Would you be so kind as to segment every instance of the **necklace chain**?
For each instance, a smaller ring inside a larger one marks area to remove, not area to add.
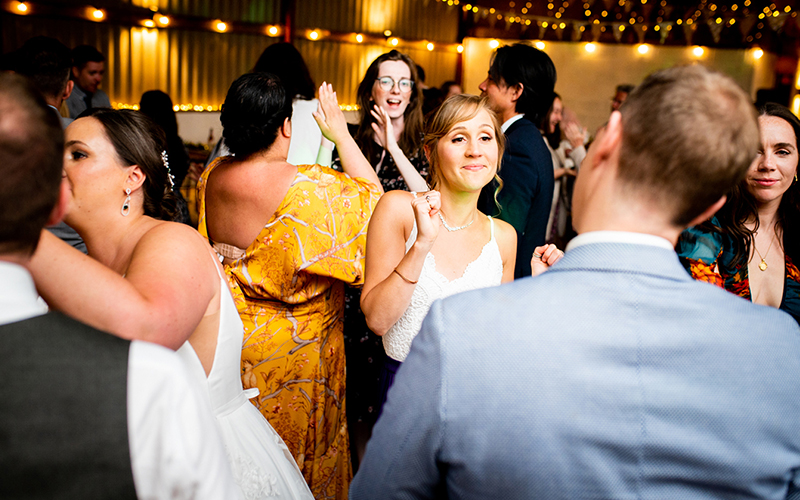
[[[756,252],[761,260],[761,261],[758,265],[758,267],[762,272],[767,270],[768,266],[765,260],[765,258],[769,253],[774,242],[775,239],[773,235],[767,250],[763,256],[761,255],[756,246],[755,237],[753,239],[753,247]]]
[[[461,226],[453,227],[448,225],[443,215],[442,211],[439,211],[438,214],[441,221],[446,230],[453,232],[465,229],[472,225],[475,219],[475,216],[466,224]]]

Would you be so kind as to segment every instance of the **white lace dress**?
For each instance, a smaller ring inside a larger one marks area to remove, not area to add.
[[[204,369],[188,340],[178,351],[194,375],[205,387],[218,423],[235,478],[247,500],[275,498],[313,500],[313,496],[287,446],[265,418],[248,400],[259,395],[258,389],[243,390],[241,375],[241,355],[244,329],[226,282],[221,276],[220,326],[212,369],[206,380]]]
[[[436,270],[435,258],[430,252],[426,255],[421,274],[416,285],[409,305],[405,312],[383,337],[383,343],[386,354],[397,361],[404,361],[408,353],[413,340],[420,330],[424,319],[434,301],[457,293],[501,284],[503,269],[502,257],[494,235],[494,222],[490,216],[491,236],[476,259],[468,264],[462,276],[451,281]],[[405,246],[406,254],[417,238],[417,227],[415,222]]]

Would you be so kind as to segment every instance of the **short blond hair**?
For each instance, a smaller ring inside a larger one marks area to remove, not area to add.
[[[650,76],[630,94],[620,110],[622,117],[622,140],[619,164],[619,177],[627,189],[634,190],[661,206],[672,208],[672,223],[684,227],[728,192],[743,179],[759,148],[759,134],[755,108],[746,94],[731,78],[698,65],[691,65],[662,70]]]
[[[438,157],[437,148],[439,140],[443,137],[457,124],[472,119],[482,110],[486,110],[491,118],[495,136],[498,146],[498,173],[505,146],[505,137],[496,114],[489,106],[487,98],[464,94],[449,96],[437,111],[427,127],[423,142],[423,146],[428,155],[429,167],[428,182],[433,190],[438,185],[440,180],[438,170]]]

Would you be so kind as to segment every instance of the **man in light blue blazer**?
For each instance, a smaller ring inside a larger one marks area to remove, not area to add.
[[[729,78],[697,66],[668,69],[650,76],[630,96],[620,111],[615,111],[591,147],[576,182],[573,205],[575,229],[580,233],[557,264],[540,276],[435,302],[398,374],[350,491],[352,500],[438,498],[463,499],[790,499],[800,486],[800,330],[792,318],[779,310],[753,304],[712,285],[691,280],[672,249],[682,229],[713,214],[724,203],[724,194],[743,178],[758,148],[757,122],[747,96]]]

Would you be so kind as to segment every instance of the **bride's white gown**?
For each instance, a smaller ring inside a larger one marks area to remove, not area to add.
[[[258,389],[243,390],[241,378],[241,354],[244,329],[226,282],[221,275],[220,320],[216,351],[211,372],[206,379],[204,370],[194,350],[188,341],[178,350],[193,375],[206,389],[219,426],[235,478],[247,500],[277,497],[284,499],[314,499],[294,459],[283,441],[259,411],[247,399],[258,396]]]

